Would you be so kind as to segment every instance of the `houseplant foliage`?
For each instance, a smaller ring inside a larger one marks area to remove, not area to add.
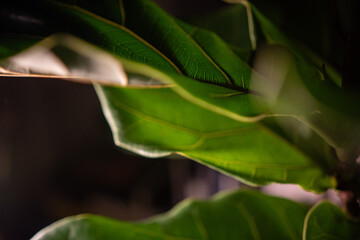
[[[353,204],[359,195],[359,167],[355,160],[359,157],[360,120],[359,109],[342,107],[359,101],[359,96],[343,88],[342,76],[333,67],[307,48],[290,39],[253,5],[245,1],[232,1],[233,5],[216,15],[216,23],[241,16],[243,20],[232,25],[237,28],[230,32],[220,31],[216,24],[206,26],[212,32],[175,19],[149,0],[123,1],[106,0],[101,2],[48,0],[25,3],[6,3],[1,11],[1,36],[0,43],[1,71],[3,76],[59,78],[93,83],[117,145],[147,157],[156,157],[179,154],[227,174],[249,184],[260,185],[276,182],[298,184],[309,191],[322,192],[330,188],[351,191]],[[226,233],[227,239],[265,239],[275,235],[287,239],[326,239],[330,236],[336,239],[354,239],[359,236],[360,225],[331,203],[320,204],[309,210],[300,204],[247,191],[240,191],[217,197],[207,202],[184,202],[169,214],[136,224],[125,223],[90,215],[65,219],[43,230],[33,239],[113,239],[126,238],[153,239],[218,239]],[[204,26],[204,18],[193,22]],[[52,64],[43,67],[43,59]]]

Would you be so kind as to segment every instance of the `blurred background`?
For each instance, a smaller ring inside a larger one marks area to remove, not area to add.
[[[186,197],[206,198],[220,190],[237,188],[243,185],[230,178],[189,160],[179,157],[156,159],[146,159],[116,147],[113,142],[110,130],[102,114],[99,102],[92,86],[78,84],[57,80],[6,78],[0,78],[0,240],[28,239],[42,228],[59,219],[71,215],[82,213],[93,213],[124,220],[139,220],[167,210]],[[206,14],[224,5],[220,0],[170,0],[156,0],[159,4],[177,17],[187,18],[195,13]],[[333,64],[340,68],[344,65],[341,57],[337,58],[341,51],[337,49],[330,51],[333,42],[326,45],[304,38],[305,43],[311,45],[320,55],[334,59]],[[269,1],[255,1],[263,5],[280,25],[286,19],[283,13],[284,8],[295,8],[278,4],[271,5]],[[262,189],[268,193],[283,195],[284,189],[275,185]],[[299,201],[314,202],[325,195],[317,196],[306,193],[303,198],[296,196]],[[311,1],[299,1],[290,3],[300,5],[298,15],[304,14]],[[294,197],[300,191],[298,187],[289,186],[285,192]],[[338,38],[329,38],[337,32],[330,26],[325,33],[327,38],[338,42]],[[295,35],[310,36],[302,31],[288,30]],[[326,193],[326,197],[334,198],[337,202],[334,193]],[[355,42],[356,38],[350,38],[350,43]],[[322,6],[318,5],[327,9],[331,4]],[[273,6],[283,6],[281,10]],[[313,28],[308,31],[320,31]],[[310,17],[306,22],[311,23]]]

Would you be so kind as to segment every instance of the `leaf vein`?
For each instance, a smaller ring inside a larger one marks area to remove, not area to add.
[[[195,46],[205,57],[224,77],[228,83],[229,85],[233,85],[233,83],[230,79],[230,78],[212,58],[206,52],[195,40],[192,36],[197,30],[197,28],[193,28],[195,29],[191,31],[192,35],[191,35],[188,33],[179,25],[174,21],[173,21],[179,28],[185,36],[186,36],[192,41]]]
[[[261,240],[260,232],[259,231],[256,225],[255,219],[251,215],[247,210],[243,203],[238,203],[237,206],[237,208],[242,216],[244,217],[248,224],[251,232],[255,240]]]

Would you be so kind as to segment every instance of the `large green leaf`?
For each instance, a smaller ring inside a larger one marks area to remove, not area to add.
[[[233,193],[221,194],[209,201],[186,200],[167,213],[145,221],[137,223],[130,223],[122,222],[98,216],[90,215],[82,215],[63,219],[44,229],[34,236],[32,240],[72,240],[109,239],[146,239],[150,240],[161,239],[185,240],[186,239],[217,239],[275,239],[301,239],[302,226],[306,214],[307,208],[301,204],[278,198],[266,196],[254,191],[238,191]]]
[[[356,239],[360,239],[360,223],[354,220],[347,216],[336,206],[329,202],[322,202],[311,209],[308,213],[306,217],[303,236],[303,240],[333,240]]]
[[[178,153],[212,167],[250,183],[263,184],[271,182],[296,183],[308,189],[319,191],[334,186],[334,179],[326,174],[328,168],[322,165],[320,159],[315,160],[310,156],[300,151],[281,136],[267,127],[264,122],[244,123],[227,118],[193,104],[182,98],[173,91],[177,87],[139,88],[107,88],[96,86],[97,92],[100,98],[104,112],[112,129],[114,138],[117,145],[146,156],[155,157],[163,156],[172,153]],[[130,75],[130,79],[140,77]],[[137,70],[142,68],[138,65]]]

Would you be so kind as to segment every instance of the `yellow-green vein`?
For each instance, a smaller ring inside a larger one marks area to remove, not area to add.
[[[237,206],[237,208],[242,216],[244,217],[248,224],[251,232],[255,240],[261,240],[261,237],[258,228],[257,228],[255,220],[247,210],[245,206],[241,203],[238,203]]]
[[[205,227],[202,222],[201,220],[196,213],[193,212],[195,211],[191,211],[191,215],[193,218],[202,237],[202,240],[208,240],[209,238],[208,234]]]

